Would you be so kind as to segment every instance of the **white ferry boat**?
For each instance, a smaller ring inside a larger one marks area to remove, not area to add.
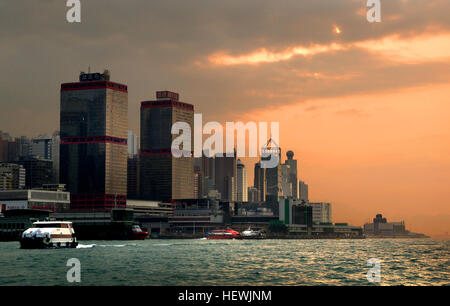
[[[265,238],[265,234],[263,230],[258,228],[253,228],[249,227],[248,229],[242,232],[241,233],[241,238],[244,239],[261,239]]]
[[[38,222],[34,222],[32,227],[23,232],[20,243],[22,249],[56,248],[75,248],[78,244],[72,224],[72,222],[52,221],[42,221]]]

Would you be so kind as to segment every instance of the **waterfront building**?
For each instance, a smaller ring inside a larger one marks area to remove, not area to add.
[[[53,177],[53,165],[52,160],[45,159],[34,157],[26,157],[28,158],[23,158],[15,163],[22,165],[25,170],[25,188],[28,189],[40,188],[45,184],[49,184],[54,182]]]
[[[349,225],[345,223],[318,222],[314,222],[314,209],[312,205],[290,199],[280,199],[279,204],[279,221],[284,223],[287,227],[289,235],[328,237],[359,238],[363,238],[363,230],[361,227]]]
[[[62,191],[38,190],[33,190],[27,189],[25,190],[14,190],[0,191],[0,206],[3,211],[18,209],[29,209],[48,210],[54,212],[64,212],[70,208],[70,193]]]
[[[330,203],[320,202],[309,202],[308,205],[312,206],[313,212],[313,221],[315,224],[328,223],[332,223],[332,212],[331,205]]]
[[[26,170],[22,165],[9,163],[2,163],[0,166],[0,190],[7,190],[24,189],[26,182]]]
[[[180,122],[184,122],[190,125],[192,132],[194,121],[194,106],[190,104],[179,101],[179,94],[167,91],[157,91],[156,96],[157,100],[151,101],[145,101],[141,103],[140,178],[140,198],[144,200],[163,201],[168,202],[175,199],[190,198],[194,198],[194,157],[184,157],[177,158],[172,155],[171,150],[172,142],[179,135],[172,135],[171,131],[173,123]],[[193,145],[193,133],[192,135],[191,142]]]
[[[406,234],[405,221],[397,222],[387,222],[387,218],[383,218],[382,214],[377,214],[375,218],[373,218],[373,223],[368,223],[364,224],[364,232],[369,235],[393,236],[400,234]]]
[[[240,161],[242,160],[238,159],[237,164],[237,201],[240,202],[248,202],[248,197],[247,178],[247,171],[245,165]]]
[[[299,181],[298,198],[299,200],[304,202],[307,203],[309,202],[308,186],[305,182],[301,181]]]
[[[60,158],[60,181],[66,185],[71,194],[71,208],[76,209],[95,209],[108,210],[113,208],[126,206],[127,181],[127,137],[128,115],[128,90],[127,85],[111,82],[109,72],[101,73],[80,73],[79,82],[61,84],[61,98],[60,131],[61,135]]]

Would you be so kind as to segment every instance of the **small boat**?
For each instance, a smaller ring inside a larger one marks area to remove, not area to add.
[[[249,227],[248,229],[242,232],[241,233],[241,239],[261,239],[265,238],[265,234],[263,230],[258,228],[251,228]]]
[[[24,231],[20,239],[20,245],[22,249],[32,249],[55,248],[76,248],[78,244],[72,224],[72,222],[52,221],[41,221],[37,222],[34,222],[32,227]]]
[[[240,233],[231,229],[227,228],[229,229],[219,230],[214,230],[208,233],[206,237],[208,239],[233,239],[238,238],[240,237]]]
[[[133,225],[132,228],[132,232],[134,240],[145,240],[148,236],[149,233],[145,231],[142,231],[142,230],[139,225]]]

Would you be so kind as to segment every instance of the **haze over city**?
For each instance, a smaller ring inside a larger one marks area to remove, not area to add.
[[[14,136],[50,134],[59,129],[59,99],[61,83],[75,81],[80,71],[111,71],[111,80],[129,85],[129,128],[139,135],[139,107],[141,101],[152,99],[156,90],[171,90],[180,93],[180,100],[195,105],[195,113],[202,113],[205,121],[280,121],[280,144],[283,161],[287,150],[293,150],[299,163],[299,178],[309,184],[310,199],[333,202],[333,219],[361,225],[379,213],[394,221],[405,220],[408,229],[439,237],[448,237],[450,218],[450,125],[448,120],[450,113],[450,7],[447,1],[394,0],[383,2],[381,23],[369,23],[366,19],[366,1],[353,0],[331,1],[264,1],[258,0],[202,1],[198,0],[134,1],[103,0],[82,2],[82,23],[70,24],[65,21],[66,7],[63,1],[35,2],[16,0],[0,2],[0,64],[3,72],[0,76],[0,129]],[[253,158],[244,161],[248,169],[249,186],[253,185]]]

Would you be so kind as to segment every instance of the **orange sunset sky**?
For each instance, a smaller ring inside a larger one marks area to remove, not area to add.
[[[280,145],[283,151],[293,150],[299,163],[299,177],[309,185],[310,200],[332,202],[334,221],[362,225],[380,212],[391,221],[406,221],[407,229],[449,239],[450,220],[450,2],[446,0],[382,0],[381,23],[369,23],[366,19],[366,1],[362,0],[167,0],[163,1],[135,0],[122,1],[114,0],[82,1],[82,23],[69,25],[64,18],[67,10],[64,1],[0,1],[0,130],[15,136],[25,135],[31,137],[45,133],[50,134],[59,128],[59,87],[61,83],[75,81],[80,71],[110,69],[113,81],[127,84],[129,88],[129,128],[139,135],[139,102],[154,98],[155,90],[170,90],[180,93],[181,100],[195,105],[195,113],[202,113],[205,121],[275,121],[280,123]],[[253,159],[245,159],[249,177],[249,186],[253,185]]]

